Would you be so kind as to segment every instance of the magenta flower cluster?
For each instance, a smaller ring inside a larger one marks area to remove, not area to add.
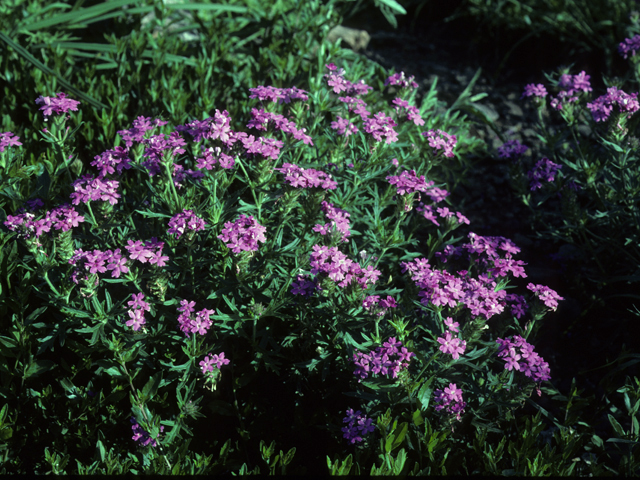
[[[329,73],[324,75],[327,80],[327,84],[333,88],[333,92],[337,94],[344,92],[347,96],[366,95],[373,88],[365,84],[363,79],[357,83],[353,83],[344,78],[345,73],[344,69],[339,69],[333,64],[328,64],[324,66],[329,70]]]
[[[587,104],[587,108],[591,111],[593,117],[596,122],[606,121],[612,113],[615,106],[617,106],[620,113],[626,113],[628,117],[640,109],[640,105],[637,98],[637,93],[628,94],[616,87],[609,87],[605,95],[600,96],[592,102]]]
[[[547,91],[543,84],[529,84],[524,87],[524,91],[521,97],[522,98],[528,97],[543,98],[547,96]]]
[[[530,187],[531,191],[541,188],[543,186],[542,181],[547,182],[553,182],[556,174],[562,167],[545,157],[541,159],[535,164],[534,168],[527,173],[530,180]]]
[[[121,194],[116,193],[120,183],[116,180],[107,180],[102,177],[97,177],[87,174],[71,183],[75,191],[69,195],[73,204],[77,205],[81,203],[86,203],[99,200],[108,202],[112,205],[117,204]]]
[[[351,215],[344,210],[336,207],[332,204],[323,200],[321,204],[321,208],[327,219],[331,221],[323,225],[317,223],[312,230],[323,235],[332,235],[333,232],[337,232],[341,235],[340,242],[345,242],[350,235],[350,223],[348,219]]]
[[[374,431],[375,427],[372,423],[372,419],[365,417],[359,410],[355,412],[351,409],[348,409],[342,423],[348,424],[342,428],[343,438],[347,439],[351,445],[363,441],[363,436]]]
[[[106,175],[113,174],[117,171],[118,175],[122,174],[122,170],[127,170],[131,168],[131,160],[128,156],[128,149],[118,146],[111,150],[108,150],[99,155],[95,156],[93,161],[90,164],[99,170],[99,177],[104,178]]]
[[[534,351],[534,347],[530,344],[526,342],[524,338],[520,336],[513,336],[513,338],[499,339],[495,341],[500,344],[500,349],[497,356],[505,361],[505,369],[509,371],[516,370],[521,372],[536,382],[546,381],[550,380],[550,371],[548,363]]]
[[[449,158],[454,157],[453,150],[457,141],[456,135],[451,135],[441,130],[438,129],[434,130],[430,130],[421,134],[428,139],[429,146],[434,149],[437,154],[439,150],[442,150],[444,156]]]
[[[392,128],[398,125],[391,117],[386,116],[384,112],[378,112],[371,118],[363,118],[363,128],[365,132],[370,134],[376,141],[381,142],[384,138],[386,144],[390,144],[393,142],[397,141],[397,132]]]
[[[288,120],[282,115],[266,111],[263,109],[259,109],[253,108],[251,112],[253,118],[247,125],[248,128],[254,128],[262,131],[266,131],[270,123],[274,125],[276,129],[288,134],[297,140],[301,140],[305,145],[313,145],[313,142],[310,136],[305,133],[305,129],[298,129],[295,122]]]
[[[418,87],[418,85],[415,81],[415,77],[413,76],[407,78],[404,72],[402,71],[389,76],[385,81],[384,86],[392,85],[393,86],[400,86],[398,87],[403,88],[410,89],[408,88],[414,89]]]
[[[187,229],[195,232],[204,230],[206,224],[204,220],[195,215],[192,210],[185,210],[177,214],[172,217],[169,222],[169,228],[166,233],[175,234],[178,239],[184,234]]]
[[[0,152],[4,151],[5,147],[16,146],[20,146],[23,144],[19,141],[20,137],[16,136],[11,132],[4,132],[0,134]]]
[[[332,179],[331,175],[324,172],[313,169],[305,169],[293,164],[287,163],[283,163],[282,167],[273,169],[280,172],[285,176],[285,182],[289,185],[296,188],[320,188],[326,190],[335,190],[337,187],[337,182]]]
[[[7,214],[7,219],[3,224],[10,230],[18,233],[23,238],[38,238],[41,234],[50,232],[52,228],[64,232],[71,230],[71,228],[79,226],[79,223],[84,222],[84,217],[80,215],[73,207],[68,204],[63,204],[45,212],[42,218],[35,220],[35,214],[28,212],[24,212],[14,216]],[[40,199],[34,199],[33,205],[43,206],[43,202]]]
[[[459,323],[453,321],[452,317],[447,317],[444,321],[447,329],[443,337],[436,338],[440,345],[439,350],[446,354],[451,354],[453,359],[458,359],[460,355],[465,353],[466,347],[466,341],[460,338],[452,336],[455,333],[459,333]]]
[[[590,83],[590,76],[583,71],[576,75],[563,74],[559,77],[558,86],[561,90],[556,97],[552,99],[550,103],[551,107],[557,110],[562,110],[566,104],[573,103],[578,100],[578,96],[582,93],[587,93],[592,91]]]
[[[435,390],[434,395],[434,399],[438,404],[435,408],[436,411],[443,411],[450,415],[455,415],[457,420],[461,421],[461,414],[464,413],[464,409],[467,404],[463,401],[462,392],[455,383],[450,383],[449,386],[444,388],[444,391],[439,389]]]
[[[213,355],[210,358],[208,354],[199,364],[201,368],[203,374],[212,373],[214,372],[214,367],[219,370],[220,370],[222,366],[230,363],[230,360],[226,358],[224,352],[219,353],[221,354]]]
[[[514,160],[519,160],[526,153],[529,148],[517,140],[513,139],[506,142],[498,148],[498,154],[499,158],[509,159]]]
[[[195,301],[181,300],[178,309],[179,314],[178,318],[179,328],[187,337],[193,333],[197,333],[205,336],[212,324],[211,315],[215,314],[215,310],[203,309],[198,312],[195,312]]]
[[[402,195],[418,192],[426,193],[432,200],[437,203],[445,199],[449,194],[447,191],[433,186],[435,182],[431,181],[427,182],[422,174],[419,178],[414,170],[410,171],[403,171],[399,176],[387,176],[386,179],[391,185],[395,185],[397,190],[397,194]]]
[[[78,276],[81,274],[81,265],[85,274],[84,280],[88,279],[87,274],[93,274],[104,273],[110,270],[112,278],[119,278],[122,273],[128,273],[127,258],[123,256],[120,249],[101,251],[96,249],[86,252],[81,249],[75,250],[73,255],[68,263],[77,267],[72,273],[71,278],[74,283],[79,284]],[[98,283],[98,279],[96,279],[96,284]]]
[[[401,113],[401,111],[406,111],[407,117],[410,121],[413,121],[415,125],[420,126],[424,125],[425,123],[421,116],[418,108],[409,104],[409,102],[400,98],[395,98],[392,103],[397,113]]]
[[[294,295],[299,295],[309,297],[317,290],[321,288],[317,285],[316,281],[309,279],[307,275],[302,275],[298,274],[292,282],[292,286],[291,293]]]
[[[546,307],[554,311],[558,308],[558,301],[565,299],[559,296],[557,292],[546,286],[542,285],[536,285],[532,283],[527,284],[527,289],[531,291],[544,303]]]
[[[401,342],[396,340],[395,337],[391,337],[381,346],[376,348],[376,350],[366,354],[359,352],[354,353],[353,360],[356,366],[354,375],[359,378],[359,383],[370,375],[391,375],[392,378],[397,378],[398,374],[409,366],[411,359],[415,354],[408,351],[406,347],[402,346]]]
[[[379,295],[372,295],[366,297],[363,301],[363,308],[369,312],[381,318],[390,308],[396,308],[397,306],[396,300],[392,297],[388,295],[386,299],[381,299]]]
[[[131,327],[135,331],[139,331],[140,329],[146,322],[144,315],[144,311],[150,311],[150,305],[148,302],[144,301],[145,295],[141,292],[137,294],[132,294],[132,300],[126,303],[131,307],[127,312],[130,318],[126,323],[126,326]]]
[[[305,101],[308,100],[307,92],[296,87],[286,88],[280,88],[269,86],[257,86],[259,87],[249,89],[252,94],[248,97],[252,99],[257,99],[261,101],[269,100],[275,103],[281,104],[283,103],[287,104],[294,100],[301,100]]]
[[[619,44],[618,50],[620,54],[626,59],[627,59],[629,55],[633,57],[640,48],[640,35],[635,35],[631,38],[625,38],[625,40]]]
[[[242,251],[257,251],[259,247],[258,242],[266,243],[265,231],[266,233],[266,227],[259,225],[256,219],[252,216],[241,214],[235,222],[226,222],[219,238],[236,254]]]
[[[357,127],[352,123],[348,120],[341,117],[342,116],[336,116],[337,120],[330,123],[331,129],[337,130],[338,134],[347,137],[359,131]]]
[[[440,226],[436,214],[440,217],[445,219],[452,218],[455,214],[458,224],[471,224],[467,217],[460,212],[456,212],[450,211],[448,207],[436,207],[432,205],[425,205],[424,203],[420,202],[416,209],[419,212],[424,216],[424,218],[430,221],[437,226]]]
[[[137,240],[136,241],[128,240],[125,248],[129,253],[130,260],[136,260],[143,264],[148,262],[148,263],[157,267],[164,267],[169,259],[169,257],[162,255],[162,250],[164,246],[164,242],[160,241],[155,237],[150,238],[152,239],[144,242]]]
[[[46,97],[40,96],[36,99],[35,103],[42,106],[40,109],[45,117],[55,114],[57,115],[66,113],[70,110],[77,112],[80,102],[66,97],[66,94],[61,92],[56,95],[56,97]]]
[[[358,263],[351,260],[343,253],[338,250],[338,247],[330,247],[318,245],[313,245],[313,251],[310,256],[311,274],[316,275],[323,274],[343,288],[347,287],[354,280],[364,289],[376,282],[381,274],[381,272],[370,265],[363,269]]]
[[[132,425],[132,429],[134,434],[132,438],[135,441],[141,446],[146,446],[150,445],[153,447],[157,447],[157,442],[155,439],[151,439],[150,434],[146,431],[139,425],[134,417],[131,417],[130,421]],[[160,432],[163,432],[165,426],[160,426]]]

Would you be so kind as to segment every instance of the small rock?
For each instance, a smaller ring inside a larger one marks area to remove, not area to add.
[[[342,26],[336,26],[328,33],[327,39],[329,42],[334,43],[339,39],[340,39],[356,52],[366,49],[371,38],[368,32],[364,30],[359,30]]]
[[[514,116],[521,117],[525,114],[524,113],[521,107],[515,103],[509,100],[508,100],[504,102],[506,103],[505,104],[509,109],[509,114]]]

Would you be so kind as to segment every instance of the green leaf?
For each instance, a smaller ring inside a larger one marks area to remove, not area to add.
[[[607,414],[610,422],[616,433],[622,437],[626,436],[626,434],[623,428],[611,414]]]
[[[157,391],[162,380],[162,371],[159,371],[152,376],[148,381],[144,387],[142,391],[142,396],[141,401],[144,402],[151,400],[155,395]]]
[[[56,365],[53,361],[49,360],[37,360],[37,361],[30,363],[24,374],[24,378],[36,377],[43,373],[44,373],[54,368]]]
[[[406,15],[407,11],[395,0],[377,0],[380,2],[384,4],[399,14]]]

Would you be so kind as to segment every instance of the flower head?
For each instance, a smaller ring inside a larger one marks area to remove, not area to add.
[[[78,110],[77,106],[80,102],[66,97],[66,94],[61,92],[55,97],[47,97],[39,96],[36,100],[36,104],[43,105],[40,109],[45,117],[49,116],[52,114],[62,114],[66,113],[70,110],[74,111]]]

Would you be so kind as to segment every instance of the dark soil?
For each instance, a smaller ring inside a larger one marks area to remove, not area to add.
[[[551,259],[550,254],[556,253],[561,245],[538,239],[531,225],[529,212],[517,198],[509,183],[509,165],[495,156],[495,149],[503,143],[493,131],[478,122],[476,133],[493,149],[492,157],[475,159],[467,181],[452,192],[452,198],[471,222],[470,230],[481,235],[502,236],[512,239],[522,250],[518,257],[526,262],[528,278],[521,282],[521,289],[529,282],[547,285],[564,297],[557,311],[546,316],[536,339],[536,349],[550,365],[553,385],[567,396],[574,378],[579,388],[585,390],[584,396],[595,395],[599,403],[606,392],[605,382],[610,381],[619,388],[624,381],[624,375],[640,375],[637,364],[627,369],[614,379],[609,368],[598,368],[616,360],[624,344],[628,350],[639,352],[638,318],[628,312],[631,304],[598,302],[603,294],[582,279],[580,265],[560,265]],[[545,83],[544,72],[550,73],[571,63],[574,73],[584,70],[591,75],[594,90],[601,89],[601,74],[605,62],[597,53],[587,52],[580,56],[568,56],[569,46],[541,41],[524,42],[503,64],[503,58],[515,40],[513,36],[485,38],[478,26],[468,21],[443,22],[459,2],[433,2],[435,7],[413,19],[411,11],[405,20],[399,17],[399,28],[395,31],[375,9],[370,9],[345,22],[345,26],[366,30],[372,38],[363,54],[385,67],[415,76],[421,90],[426,91],[437,77],[438,98],[451,104],[469,83],[479,67],[483,71],[472,93],[487,92],[488,96],[480,102],[490,111],[499,132],[522,141],[536,152],[535,112],[519,98],[527,83]],[[547,407],[548,398],[538,401]]]

